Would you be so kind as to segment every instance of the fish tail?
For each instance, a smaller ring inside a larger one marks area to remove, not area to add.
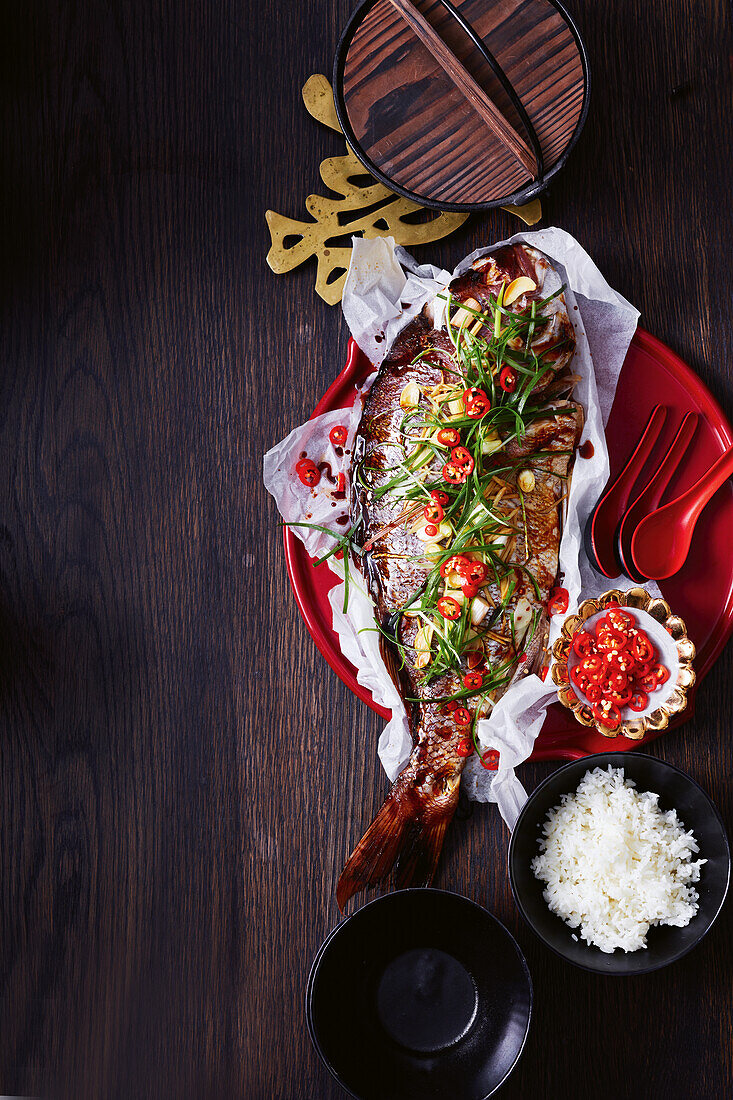
[[[455,785],[455,797],[442,798],[440,808],[427,804],[421,812],[416,813],[415,798],[405,797],[404,772],[393,787],[370,827],[352,853],[343,869],[337,885],[337,903],[342,910],[350,898],[357,893],[384,880],[396,865],[396,888],[429,885],[435,874],[447,826],[452,818],[459,788]]]

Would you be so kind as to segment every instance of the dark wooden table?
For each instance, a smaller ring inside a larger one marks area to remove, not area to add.
[[[129,1100],[139,1097],[329,1100],[343,1095],[316,1058],[303,1021],[304,984],[313,953],[338,918],[333,887],[345,856],[380,803],[387,786],[374,751],[381,721],[346,691],[310,642],[288,587],[276,512],[261,483],[261,453],[305,417],[342,364],[348,335],[340,313],[314,297],[312,268],[278,279],[265,267],[267,206],[300,218],[306,193],[318,190],[317,163],[341,150],[340,140],[304,115],[299,89],[311,72],[327,72],[350,1],[250,4],[185,1],[79,3],[5,6],[2,14],[0,476],[0,1092]],[[640,307],[644,324],[691,363],[731,416],[733,407],[730,11],[724,2],[574,0],[594,74],[590,117],[574,155],[544,203],[545,220],[578,236],[614,286]],[[731,920],[724,915],[700,948],[670,969],[635,980],[606,980],[577,971],[546,952],[517,917],[504,870],[508,834],[491,806],[451,829],[437,883],[481,900],[518,936],[534,977],[537,1004],[528,1046],[502,1097],[715,1100],[731,1094]],[[704,683],[694,719],[650,750],[687,770],[707,788],[732,825],[731,648]],[[418,254],[450,266],[471,249],[516,230],[516,220],[499,212],[472,219],[452,238]],[[522,769],[530,790],[553,768],[546,764]]]

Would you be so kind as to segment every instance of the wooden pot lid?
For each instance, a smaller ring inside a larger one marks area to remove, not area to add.
[[[340,41],[334,66],[334,93],[338,117],[349,144],[368,170],[391,189],[421,204],[448,210],[478,209],[525,201],[542,190],[563,164],[584,123],[588,105],[589,77],[584,45],[570,18],[556,0],[411,0],[420,21],[437,34],[461,68],[536,156],[538,171],[529,171],[493,130],[391,0],[366,0],[352,17]]]

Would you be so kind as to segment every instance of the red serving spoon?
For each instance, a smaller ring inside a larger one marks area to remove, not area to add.
[[[637,570],[647,579],[663,580],[677,573],[683,566],[688,554],[695,525],[702,511],[711,498],[733,473],[733,448],[719,458],[695,485],[676,499],[651,513],[637,527],[631,539],[632,560]]]
[[[689,412],[683,419],[671,445],[652,478],[625,513],[618,530],[617,543],[618,556],[627,575],[634,580],[639,581],[646,579],[634,566],[631,551],[631,543],[633,535],[638,525],[659,506],[662,497],[674,473],[678,467],[696,431],[699,418],[696,412]]]
[[[605,489],[586,525],[586,548],[592,563],[605,577],[614,578],[620,574],[620,564],[616,556],[616,531],[626,510],[631,492],[644,465],[658,439],[666,418],[667,408],[657,404],[652,411],[637,446],[620,473],[612,484]]]

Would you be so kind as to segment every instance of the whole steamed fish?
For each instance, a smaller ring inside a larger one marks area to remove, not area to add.
[[[557,577],[562,507],[584,416],[580,406],[572,402],[574,337],[557,274],[536,250],[514,244],[479,259],[398,334],[368,395],[355,441],[352,466],[351,549],[374,599],[385,663],[406,703],[415,746],[410,758],[340,876],[336,898],[341,908],[353,894],[384,879],[395,868],[396,886],[428,885],[434,876],[446,828],[456,809],[461,773],[472,752],[480,750],[475,727],[516,678],[544,667],[548,624]],[[484,767],[496,769],[498,753],[490,751],[482,756]]]

